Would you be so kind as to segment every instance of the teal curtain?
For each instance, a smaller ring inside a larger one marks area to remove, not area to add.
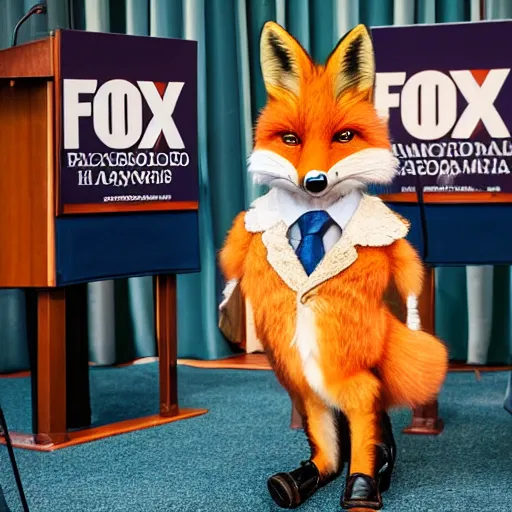
[[[512,17],[512,3],[507,0],[487,0],[485,12],[480,13],[480,0],[71,0],[47,0],[48,15],[33,17],[20,31],[19,42],[45,36],[52,28],[61,27],[142,35],[193,39],[199,41],[199,105],[201,273],[178,277],[178,315],[179,357],[210,359],[228,356],[234,352],[217,328],[217,309],[223,284],[216,265],[216,255],[235,214],[266,190],[248,181],[245,171],[245,161],[251,150],[253,124],[266,98],[259,68],[259,35],[264,21],[272,19],[287,27],[318,60],[324,60],[339,38],[359,21],[374,26],[398,24],[431,23]],[[488,362],[503,363],[509,361],[511,332],[510,297],[510,270],[504,267],[467,273],[465,268],[437,268],[437,332],[449,344],[452,358],[466,361],[468,350],[468,283],[471,297],[489,294],[493,307],[482,309],[471,329],[485,339],[485,326],[490,326]],[[90,360],[102,366],[157,355],[152,312],[153,302],[152,282],[149,277],[89,283],[89,294]],[[21,290],[1,290],[0,295],[0,373],[28,368],[25,316],[25,295]],[[0,0],[0,47],[8,47],[14,24],[37,0]],[[477,343],[486,345],[488,341],[476,339]],[[172,55],[167,63],[172,66]]]

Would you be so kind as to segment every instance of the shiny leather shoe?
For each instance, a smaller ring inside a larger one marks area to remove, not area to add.
[[[268,489],[272,498],[277,505],[282,508],[292,509],[297,507],[303,503],[317,491],[321,487],[329,482],[333,478],[320,478],[320,474],[314,463],[310,461],[302,462],[300,467],[291,472],[278,473],[272,476],[268,480]]]
[[[341,501],[341,505],[343,509],[362,508],[366,508],[372,510],[379,510],[383,507],[381,493],[385,492],[389,489],[392,475],[394,469],[396,458],[396,445],[393,434],[391,422],[388,414],[384,412],[381,417],[382,442],[375,446],[376,454],[376,465],[375,478],[360,473],[350,474],[350,466],[344,494]]]
[[[383,443],[376,446],[377,451],[376,464],[377,469],[376,474],[376,480],[380,493],[384,493],[389,489],[395,461],[395,457],[390,446]]]
[[[372,510],[380,510],[383,505],[382,500],[377,481],[370,476],[360,473],[354,473],[348,477],[344,494],[341,500],[341,507],[346,510],[356,508],[360,508]]]
[[[385,412],[381,419],[382,433],[383,443],[376,446],[377,452],[377,479],[380,493],[384,493],[389,489],[392,475],[394,469],[396,458],[396,444],[393,435],[392,428],[389,416]]]
[[[341,505],[343,509],[362,508],[366,508],[372,510],[379,510],[383,507],[381,494],[389,489],[395,460],[395,453],[396,449],[393,442],[376,444],[376,478],[359,473],[355,473],[350,475],[347,480],[344,494],[341,501]]]

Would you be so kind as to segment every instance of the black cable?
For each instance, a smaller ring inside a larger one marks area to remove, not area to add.
[[[415,174],[416,178],[416,194],[420,212],[420,219],[422,235],[423,243],[423,253],[422,260],[426,261],[428,254],[428,233],[426,215],[424,200],[423,189],[423,185],[420,178],[418,174]]]
[[[423,246],[423,261],[425,261],[428,256],[428,234],[426,214],[425,208],[424,197],[424,187],[418,174],[416,174],[416,194],[419,207],[420,211],[420,220],[422,232]],[[472,190],[476,192],[484,192],[488,191],[484,188],[472,186]]]
[[[29,508],[23,488],[19,471],[17,465],[14,452],[11,441],[7,425],[7,424],[2,410],[0,406],[0,435],[4,438],[6,443],[11,464],[22,505],[24,512],[29,512]]]
[[[71,30],[75,29],[75,13],[74,0],[68,0],[67,5],[68,3],[68,10],[67,8],[68,16],[68,25]]]
[[[29,9],[29,11],[19,20],[14,28],[11,42],[11,46],[16,46],[17,42],[18,31],[23,24],[32,16],[36,14],[45,14],[47,11],[46,5],[44,3],[40,3],[35,5]]]
[[[415,175],[416,181],[415,191],[420,212],[420,218],[421,232],[423,244],[423,249],[422,260],[425,261],[428,255],[428,233],[426,215],[424,201],[423,189],[423,185],[421,182],[420,176],[416,173]],[[405,160],[404,156],[397,156],[399,161]]]

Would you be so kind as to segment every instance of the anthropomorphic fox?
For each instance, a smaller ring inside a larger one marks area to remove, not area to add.
[[[255,328],[281,384],[289,391],[302,415],[311,449],[311,458],[293,471],[272,476],[267,483],[273,500],[283,508],[295,508],[342,471],[348,460],[347,480],[341,502],[342,508],[360,510],[382,508],[381,493],[389,487],[396,451],[387,409],[394,406],[416,406],[427,403],[440,391],[447,369],[447,350],[438,339],[420,330],[416,303],[422,287],[423,268],[418,256],[406,239],[409,224],[389,209],[380,199],[363,192],[368,184],[389,184],[397,173],[397,162],[391,150],[386,122],[379,118],[373,105],[375,66],[371,36],[366,26],[358,25],[340,41],[323,66],[315,64],[298,42],[276,23],[267,22],[261,34],[261,64],[268,101],[257,122],[254,149],[249,162],[249,171],[270,190],[236,217],[219,257],[220,265],[227,281],[225,305],[236,286],[253,307]],[[409,309],[407,324],[402,323],[389,311],[383,297],[392,281]]]

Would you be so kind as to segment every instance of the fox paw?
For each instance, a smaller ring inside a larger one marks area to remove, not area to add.
[[[421,330],[421,325],[420,316],[418,310],[418,299],[412,295],[407,298],[407,320],[406,322],[409,329],[417,331],[417,330]]]
[[[238,280],[236,279],[232,279],[226,283],[225,287],[223,291],[223,299],[221,303],[219,304],[218,309],[220,313],[222,313],[226,307],[235,289],[238,284]]]
[[[418,315],[418,318],[408,318],[407,321],[407,327],[411,330],[417,331],[421,330],[421,323]]]

